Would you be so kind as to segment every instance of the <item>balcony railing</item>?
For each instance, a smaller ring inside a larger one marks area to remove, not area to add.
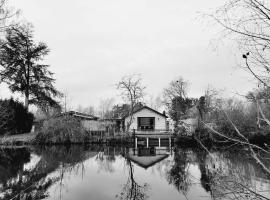
[[[133,131],[131,132],[135,131],[136,134],[161,134],[168,133],[172,133],[172,130],[168,129],[147,129],[149,130],[145,129],[134,129],[130,131]]]

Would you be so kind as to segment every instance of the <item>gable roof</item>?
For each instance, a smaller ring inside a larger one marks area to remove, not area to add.
[[[133,114],[134,114],[141,111],[141,110],[146,109],[147,109],[157,114],[163,116],[161,117],[169,118],[165,115],[167,114],[161,113],[147,106],[144,106],[134,111]],[[129,116],[130,115],[127,115],[123,117],[123,119]]]

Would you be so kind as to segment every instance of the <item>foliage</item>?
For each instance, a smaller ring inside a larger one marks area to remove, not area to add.
[[[7,99],[9,100],[0,100],[0,134],[16,134],[27,133],[31,131],[33,120],[34,118],[32,113],[28,112],[26,108],[19,102],[12,99]]]
[[[236,131],[234,127],[231,122],[233,122],[237,128],[240,132],[247,135],[250,133],[258,131],[256,121],[257,113],[255,109],[253,104],[248,105],[248,104],[242,102],[235,99],[226,99],[228,100],[223,100],[223,101],[220,106],[215,109],[211,111],[207,119],[206,118],[207,121],[215,124],[217,128],[217,130],[221,132],[226,135],[231,135],[231,136],[235,135]]]
[[[45,121],[41,130],[37,135],[36,140],[37,143],[46,144],[68,143],[81,143],[85,142],[86,139],[88,139],[88,135],[86,131],[83,128],[79,120],[76,118],[72,116],[60,116],[58,117],[49,119]]]
[[[53,85],[54,81],[55,81],[52,77],[53,73],[48,70],[49,65],[43,64],[39,62],[50,52],[46,44],[41,42],[36,44],[33,39],[33,33],[32,28],[28,25],[15,25],[6,29],[6,38],[3,40],[1,40],[0,57],[0,64],[2,68],[0,72],[1,76],[1,80],[5,82],[9,85],[9,89],[13,92],[17,92],[22,93],[25,97],[25,106],[27,109],[29,104],[34,104],[42,107],[59,105],[58,103],[53,97],[59,96],[60,92],[57,91]]]
[[[186,80],[184,80],[181,76],[176,79],[170,82],[168,86],[163,90],[163,96],[164,102],[167,107],[171,107],[170,106],[174,98],[179,97],[183,98],[184,100],[187,96],[187,92],[189,84]]]
[[[179,97],[174,97],[172,100],[171,106],[169,110],[169,114],[173,120],[177,121],[183,118],[187,115],[188,110],[193,106],[195,105],[196,99],[186,98],[185,98],[178,96]]]

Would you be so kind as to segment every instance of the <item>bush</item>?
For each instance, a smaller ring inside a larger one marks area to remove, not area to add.
[[[71,116],[60,116],[62,117],[52,118],[44,122],[43,126],[36,136],[36,142],[40,144],[61,144],[66,143],[64,144],[73,143],[82,143],[88,140],[88,135],[86,131],[83,128],[80,122],[81,121],[76,118]]]
[[[247,137],[252,132],[257,132],[258,130],[257,123],[257,111],[253,104],[247,103],[249,102],[244,102],[238,101],[234,99],[230,99],[228,100],[224,100],[223,104],[221,108],[212,110],[209,114],[207,121],[212,123],[216,125],[217,129],[217,131],[221,133],[231,137],[235,137],[237,135],[236,131],[234,127],[230,121],[230,119],[233,123],[241,133]]]
[[[19,102],[12,99],[7,99],[9,100],[0,100],[0,135],[9,134],[16,134],[27,133],[31,131],[32,126],[34,117],[32,113],[28,112],[28,111],[23,105],[23,104]]]

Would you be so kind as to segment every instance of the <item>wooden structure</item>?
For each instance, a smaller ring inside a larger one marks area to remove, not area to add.
[[[169,128],[167,120],[167,115],[166,117],[165,113],[161,113],[147,106],[143,106],[143,107],[135,111],[132,116],[126,116],[123,118],[125,127],[126,129],[128,125],[131,122],[129,129],[134,130],[139,133],[140,132],[146,133],[150,132],[153,133],[168,132]]]

